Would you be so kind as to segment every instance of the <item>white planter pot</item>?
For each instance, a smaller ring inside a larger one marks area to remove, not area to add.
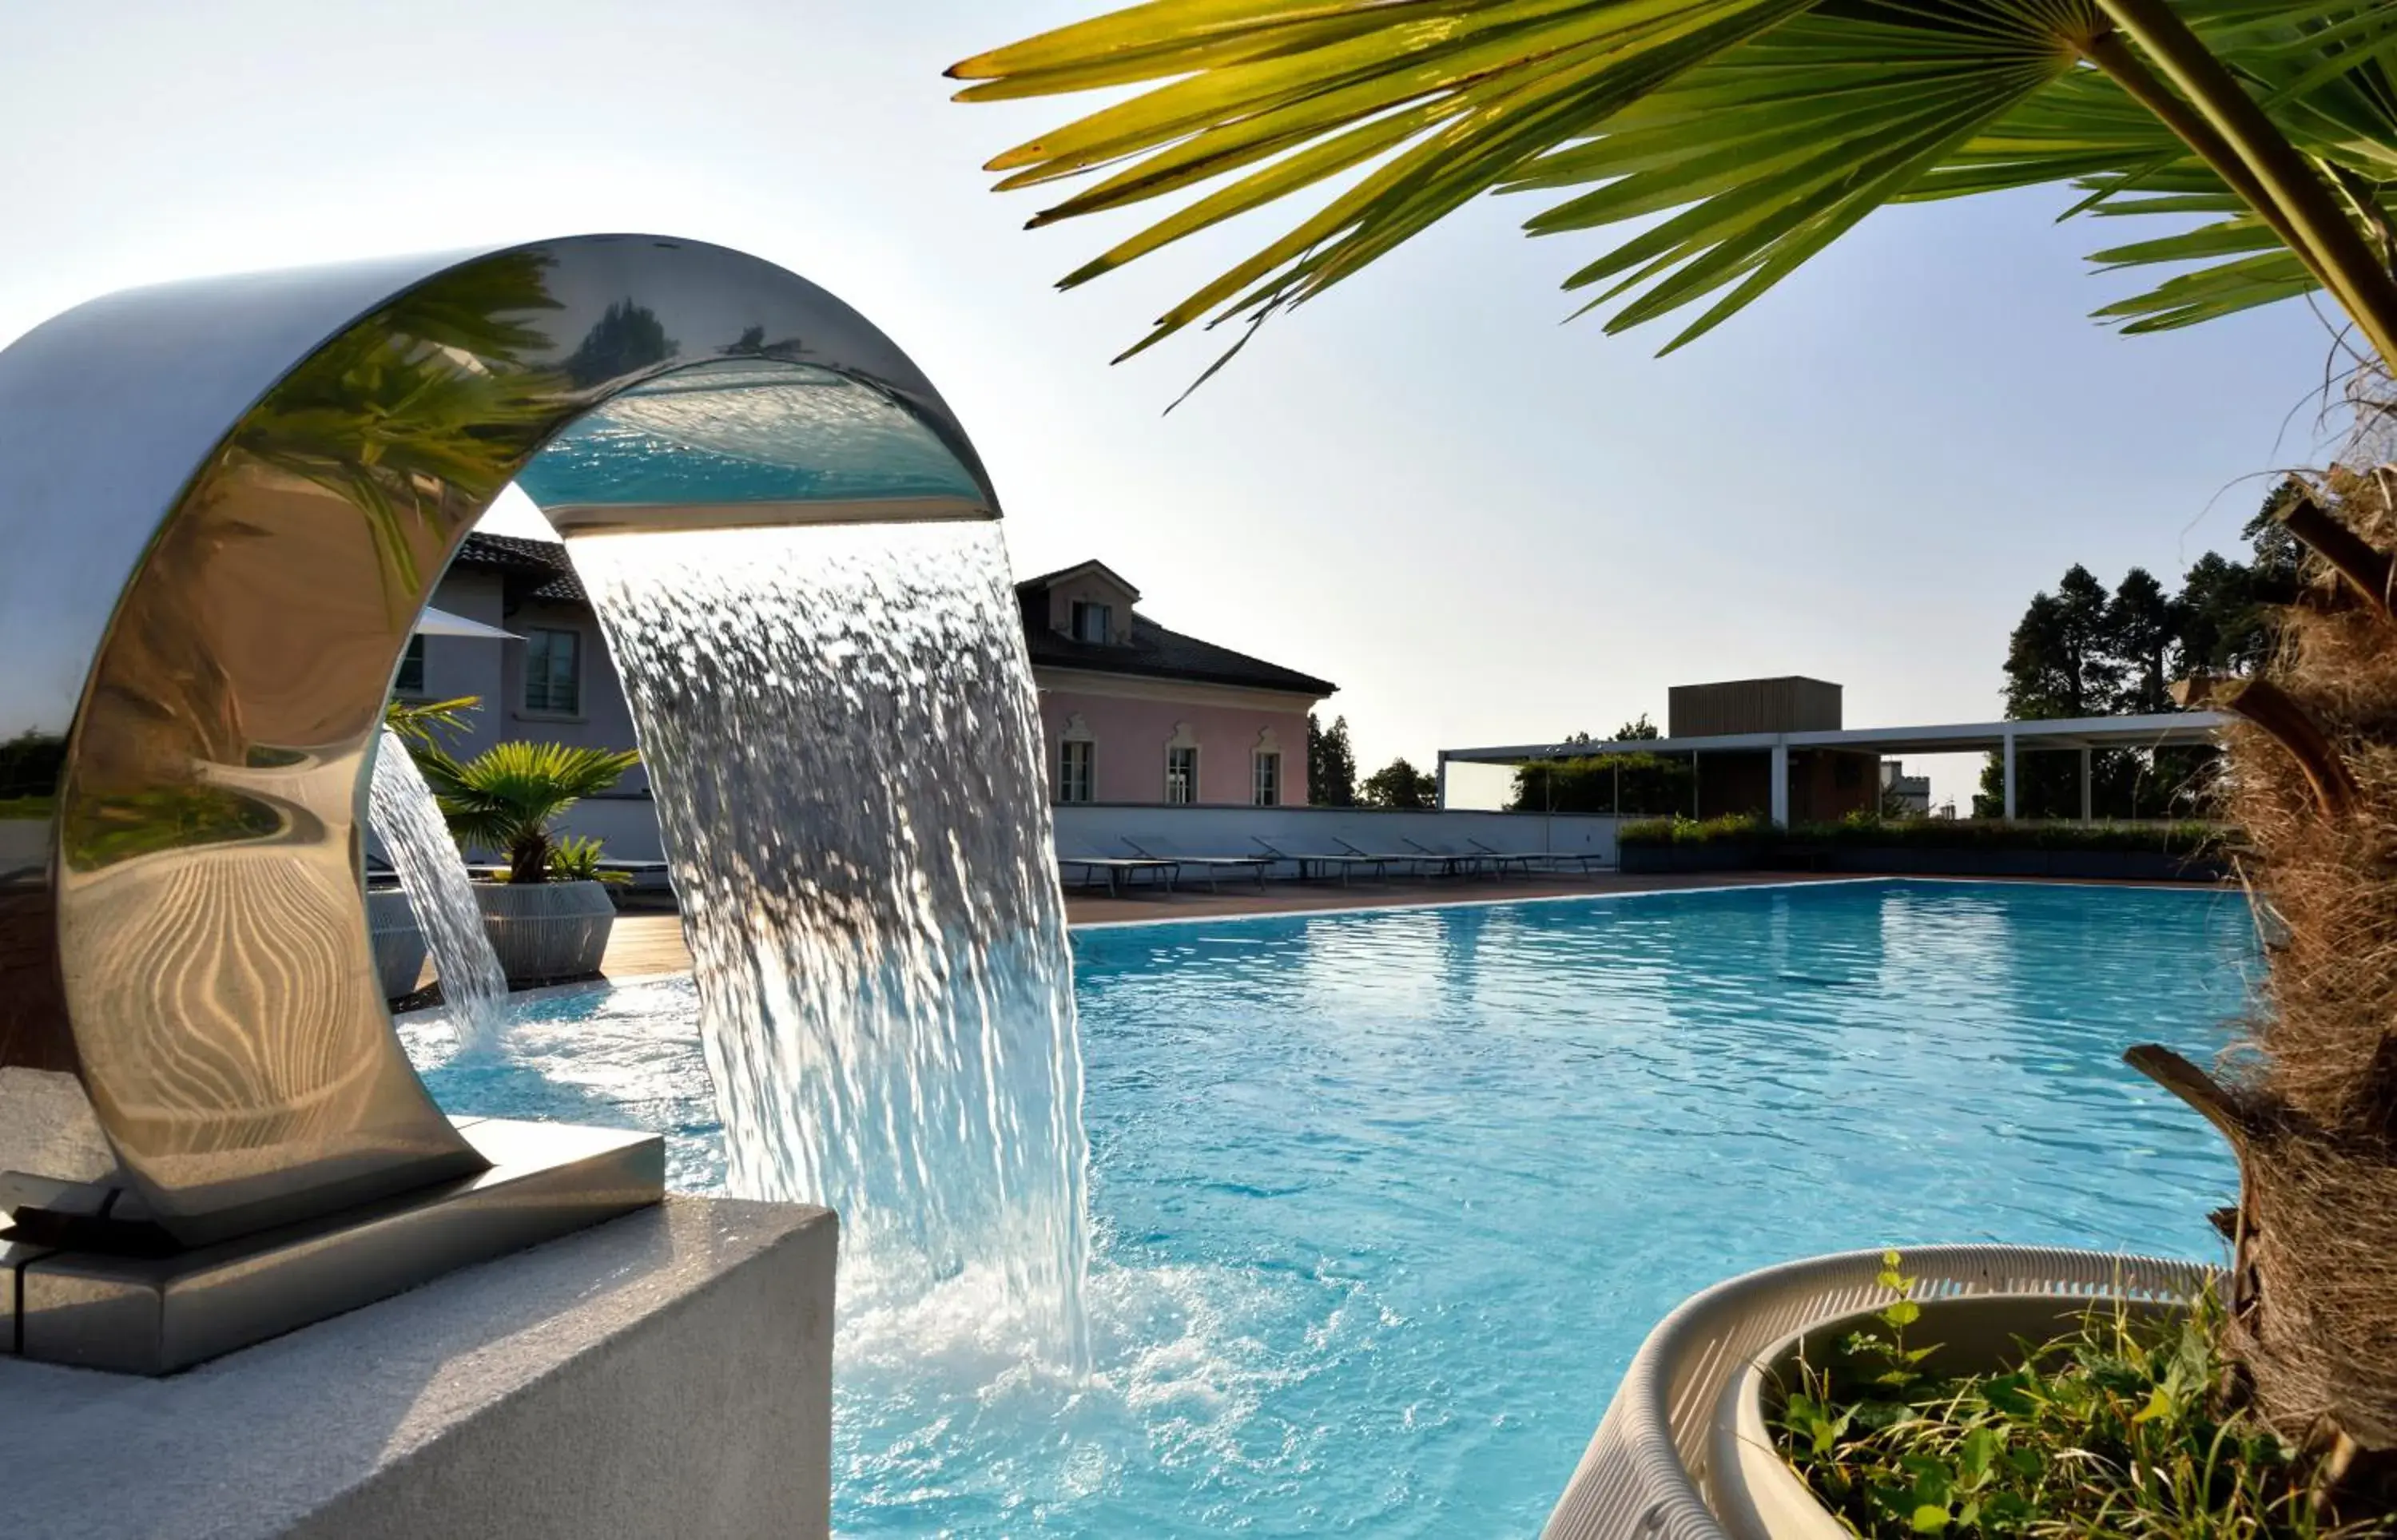
[[[1765,1401],[1804,1342],[1813,1352],[1890,1299],[1876,1281],[1882,1256],[1877,1249],[1786,1264],[1729,1281],[1689,1299],[1654,1330],[1635,1358],[1543,1533],[1551,1540],[1836,1540],[1846,1533],[1781,1460],[1766,1429]],[[1905,1250],[1902,1266],[1925,1313],[1908,1335],[1945,1346],[1934,1367],[1953,1374],[1999,1365],[2020,1337],[2041,1340],[2061,1333],[2093,1304],[2120,1299],[2141,1310],[2169,1309],[2212,1283],[2213,1270],[2192,1263],[2030,1247],[1941,1246]]]
[[[603,883],[588,881],[533,884],[475,883],[475,890],[498,962],[513,988],[597,974],[611,931],[615,909]]]
[[[410,994],[417,989],[428,949],[405,892],[397,889],[368,890],[367,900],[370,937],[380,987],[387,1001]]]

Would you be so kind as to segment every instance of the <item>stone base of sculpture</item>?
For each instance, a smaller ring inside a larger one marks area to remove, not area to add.
[[[459,1268],[506,1255],[657,1202],[663,1195],[663,1150],[658,1135],[620,1130],[472,1118],[454,1120],[461,1134],[490,1165],[487,1171],[314,1219],[192,1250],[159,1248],[153,1226],[112,1224],[106,1216],[19,1206],[14,1228],[0,1232],[0,1351],[43,1361],[145,1374],[168,1374],[422,1284]],[[19,1199],[34,1198],[38,1181],[18,1177]],[[104,1183],[59,1189],[78,1200]]]
[[[513,1540],[583,1540],[591,1535],[824,1535],[828,1529],[830,1385],[837,1222],[826,1210],[674,1197],[663,1203],[164,1378],[141,1379],[0,1358],[0,1402],[11,1412],[6,1490],[9,1533],[183,1540],[291,1536],[414,1540],[426,1535],[507,1535]]]

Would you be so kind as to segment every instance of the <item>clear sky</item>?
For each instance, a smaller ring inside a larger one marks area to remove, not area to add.
[[[1156,620],[1338,681],[1364,766],[1451,746],[1546,739],[1663,710],[1668,684],[1796,671],[1843,683],[1850,726],[1994,717],[2006,634],[2030,593],[2079,560],[2110,583],[2134,563],[2167,578],[2211,546],[2231,549],[2272,468],[2321,458],[2307,394],[2322,383],[2327,335],[2301,304],[2160,338],[2122,339],[2084,318],[2129,283],[2086,273],[2082,253],[2148,232],[2119,220],[2051,222],[2067,200],[2048,192],[1883,212],[1732,324],[1671,359],[1654,358],[1669,326],[1612,339],[1569,313],[1556,282],[1594,249],[1588,238],[1522,239],[1523,200],[1488,200],[1327,299],[1271,326],[1237,364],[1171,417],[1160,412],[1213,353],[1209,339],[1108,367],[1149,316],[1279,229],[1245,225],[1062,297],[1050,284],[1126,225],[1073,224],[1024,234],[1038,194],[987,192],[986,156],[1064,118],[1059,103],[953,106],[939,71],[959,57],[1094,11],[1094,0],[916,0],[879,6],[780,0],[411,0],[187,5],[0,7],[0,198],[13,240],[0,273],[0,339],[100,291],[179,276],[610,229],[712,239],[782,263],[842,294],[911,350],[959,411],[998,480],[1019,573],[1100,556],[1136,584]],[[1934,794],[1966,794],[1971,766],[1948,763]]]

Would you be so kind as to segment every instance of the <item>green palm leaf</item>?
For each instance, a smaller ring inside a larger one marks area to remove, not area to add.
[[[1324,292],[1484,192],[1563,194],[1526,224],[1534,235],[1579,234],[1630,221],[1634,230],[1567,277],[1618,330],[1710,301],[1667,346],[1679,347],[1734,313],[1881,205],[2056,182],[2079,188],[2078,211],[2216,216],[2216,226],[2101,252],[2102,268],[2210,264],[2099,312],[2133,330],[2157,330],[2313,287],[2311,259],[2272,257],[2288,227],[2253,218],[2254,183],[2218,144],[2191,148],[2213,132],[2117,35],[2099,0],[1155,0],[958,64],[969,101],[1145,85],[1148,88],[994,158],[1001,190],[1097,178],[1034,219],[1036,226],[1193,191],[1192,200],[1066,275],[1078,285],[1193,233],[1327,183],[1333,189],[1287,232],[1165,312],[1133,353],[1193,324],[1254,323]],[[2173,15],[2220,58],[2372,236],[2388,225],[2379,181],[2397,178],[2397,6],[2311,0],[2173,0]]]
[[[637,750],[613,750],[545,742],[511,741],[499,744],[463,763],[438,748],[418,750],[416,759],[453,835],[462,843],[505,853],[511,864],[511,882],[537,883],[546,879],[556,820],[576,802],[609,790],[639,761]]]
[[[2136,333],[2168,330],[2315,291],[2320,284],[2297,257],[2273,240],[2269,252],[2171,277],[2148,293],[2108,305],[2097,312],[2102,318],[2124,320],[2123,331]]]
[[[1881,204],[1899,195],[1977,133],[2075,66],[2057,29],[2095,30],[2098,21],[2082,5],[1977,8],[1966,25],[1937,12],[1897,23],[1816,11],[1731,50],[1614,117],[1607,133],[1544,157],[1509,186],[1551,189],[1579,181],[1601,183],[1529,220],[1533,234],[1582,231],[1667,209],[1681,210],[1574,272],[1566,282],[1573,289],[1621,277],[1589,309],[1645,285],[1607,325],[1615,332],[1736,285],[1667,346],[1678,347],[1719,324]]]

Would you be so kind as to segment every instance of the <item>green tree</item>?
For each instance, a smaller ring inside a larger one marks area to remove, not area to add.
[[[2251,544],[2251,561],[2240,562],[2208,551],[2187,573],[2176,603],[2177,631],[2173,666],[2177,676],[2203,673],[2252,674],[2263,666],[2274,643],[2273,612],[2295,600],[2300,581],[2300,548],[2276,516],[2303,488],[2293,479],[2277,484],[2242,532]]]
[[[2008,718],[2018,720],[2069,718],[2107,714],[2120,694],[2121,666],[2109,650],[2107,591],[2086,568],[2078,564],[2068,570],[2055,591],[2035,594],[2009,640],[2003,695]]]
[[[544,742],[508,741],[462,763],[437,746],[419,750],[415,755],[452,834],[463,843],[501,852],[508,859],[510,883],[539,883],[551,880],[556,820],[577,802],[609,790],[639,761],[637,750],[612,750]]]
[[[1364,779],[1359,790],[1363,805],[1389,809],[1428,809],[1437,806],[1437,780],[1435,775],[1418,770],[1401,756]]]
[[[564,370],[577,387],[589,388],[675,357],[680,344],[666,336],[662,323],[653,312],[627,299],[610,304],[568,358]],[[759,351],[763,352],[762,328],[755,328],[759,338]]]
[[[1686,758],[1642,753],[1613,753],[1526,763],[1517,767],[1508,810],[1658,816],[1687,815],[1693,808],[1692,765]]]
[[[0,797],[47,796],[54,792],[65,762],[66,739],[60,736],[37,733],[29,729],[11,738],[0,741]]]
[[[2005,716],[2010,720],[2042,720],[2100,715],[2110,710],[2120,691],[2122,666],[2109,651],[2109,593],[2084,566],[2074,564],[2053,591],[2035,594],[2010,637],[2003,668]],[[2035,818],[2080,816],[2078,757],[2044,752],[2017,755],[2015,808],[2017,816]],[[1998,816],[2004,811],[2002,758],[1993,752],[1986,762],[1979,793],[1975,800],[1975,816]]]
[[[2256,568],[2209,551],[2193,564],[2185,577],[2180,600],[2182,615],[2175,653],[2176,673],[2184,676],[2197,671],[2249,674],[2262,664],[2270,644],[2270,629],[2263,582]]]
[[[2187,597],[2170,597],[2150,573],[2134,566],[2110,594],[2086,568],[2076,564],[2051,592],[2035,594],[2009,640],[2003,697],[2009,720],[2035,720],[2174,710],[2168,689],[2189,622]],[[2211,750],[2152,752],[2102,748],[2090,754],[2091,813],[2108,819],[2195,815],[2193,793],[2211,778]],[[2016,816],[2028,818],[2078,817],[2082,811],[2079,751],[2019,751],[2015,770]],[[2003,760],[1994,753],[1987,759],[1974,806],[1975,816],[1998,816],[2003,810]]]
[[[1633,741],[1660,739],[1664,735],[1643,711],[1638,718],[1618,727],[1614,737],[1615,741]]]
[[[2011,713],[2022,717],[2042,716],[2077,717],[2108,714],[2115,710],[2122,693],[2122,666],[2112,651],[2109,619],[2109,596],[2102,584],[2083,566],[2077,564],[2068,570],[2057,586],[2047,643],[2055,648],[2052,669],[2039,670],[2033,689],[2051,689],[2056,693],[2045,698],[2030,696],[2015,710],[2014,668],[2009,664],[2009,705]]]
[[[1353,750],[1345,715],[1335,719],[1329,728],[1322,727],[1316,714],[1309,712],[1307,746],[1309,799],[1316,806],[1352,806],[1357,802],[1357,777]]]
[[[2172,654],[2183,623],[2179,604],[2146,569],[2134,566],[2118,586],[2105,610],[2106,649],[2119,671],[2114,710],[2128,714],[2168,712],[2175,708],[2169,692]]]

